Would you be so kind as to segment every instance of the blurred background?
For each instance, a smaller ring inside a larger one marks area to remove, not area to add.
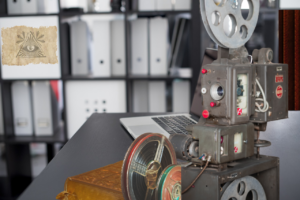
[[[29,27],[52,26],[57,26],[57,50],[58,64],[14,66],[3,65],[1,61],[0,98],[0,199],[15,199],[45,167],[88,118],[94,113],[152,112],[156,113],[177,112],[189,112],[191,101],[198,84],[198,77],[202,61],[202,57],[206,48],[217,48],[216,44],[208,36],[201,20],[198,0],[25,0],[0,0],[0,28],[6,28],[13,24],[20,26],[24,25]],[[254,33],[246,45],[250,55],[254,49],[266,47],[273,48],[275,56],[273,62],[279,62],[279,8],[290,8],[277,0],[259,0],[261,5],[259,19]],[[249,11],[248,1],[244,0],[242,4],[242,17],[247,18]],[[222,0],[211,0],[217,3]]]

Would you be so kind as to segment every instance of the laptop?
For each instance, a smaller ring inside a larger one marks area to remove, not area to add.
[[[162,134],[169,138],[170,134],[178,133],[179,134],[187,134],[186,127],[190,125],[196,124],[199,120],[202,113],[202,106],[201,83],[201,77],[199,73],[198,82],[195,91],[190,111],[190,113],[178,114],[174,114],[151,116],[139,117],[121,118],[120,121],[124,127],[131,135],[135,139],[141,135],[145,133],[149,133],[149,132]],[[217,49],[206,49],[205,54],[203,58],[202,66],[210,64],[217,59]]]

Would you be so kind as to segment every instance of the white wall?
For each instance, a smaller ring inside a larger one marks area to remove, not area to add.
[[[300,0],[280,0],[280,9],[288,9],[295,10],[300,9]]]

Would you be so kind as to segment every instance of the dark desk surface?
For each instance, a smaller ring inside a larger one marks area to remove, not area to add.
[[[54,200],[57,194],[64,190],[64,181],[69,177],[105,166],[124,159],[125,154],[133,139],[119,123],[119,118],[125,117],[149,115],[150,114],[94,114],[80,129],[76,134],[64,147],[45,169],[33,182],[21,196],[20,200]],[[281,120],[268,123],[267,131],[261,133],[261,138],[273,142],[271,147],[261,149],[262,154],[267,155],[275,156],[280,158],[280,199],[299,199],[300,191],[298,186],[300,177],[299,173],[300,159],[299,153],[300,151],[300,125],[299,121],[300,117],[300,112],[289,112],[289,119]]]
[[[64,182],[68,177],[80,174],[89,171],[123,160],[126,152],[133,140],[133,139],[120,124],[119,118],[126,117],[151,115],[149,114],[94,114],[89,119],[70,140],[60,151],[44,170],[32,183],[20,197],[19,200],[54,200],[57,194],[58,194],[64,190]]]

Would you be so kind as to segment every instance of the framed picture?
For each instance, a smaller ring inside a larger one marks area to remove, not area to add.
[[[61,77],[60,56],[59,25],[59,20],[57,16],[40,16],[36,17],[9,17],[0,19],[1,53],[1,70],[3,79],[58,79]]]

